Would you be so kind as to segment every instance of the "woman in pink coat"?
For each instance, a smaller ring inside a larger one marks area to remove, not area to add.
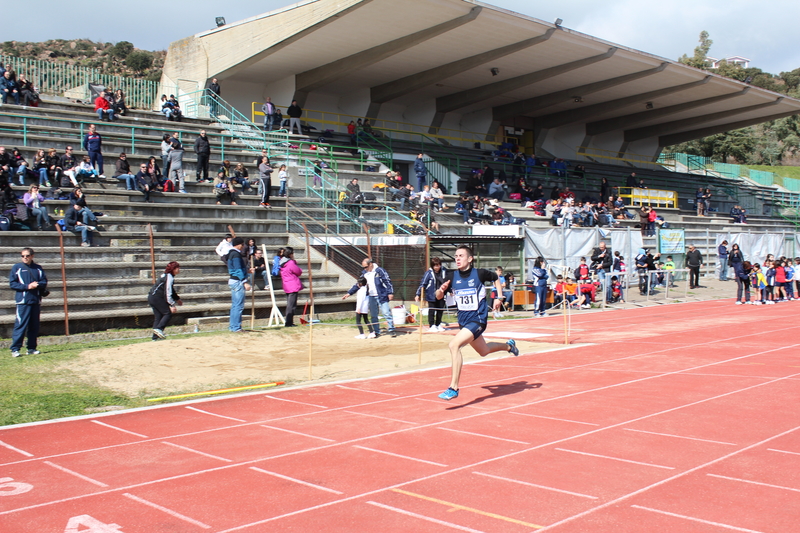
[[[298,295],[298,293],[304,288],[299,278],[303,272],[294,259],[292,247],[285,247],[283,256],[280,261],[280,273],[283,284],[283,289],[287,296],[287,301],[285,315],[285,327],[294,327],[293,319]]]

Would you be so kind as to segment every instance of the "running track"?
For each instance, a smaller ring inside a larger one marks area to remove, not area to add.
[[[572,315],[573,340],[594,343],[535,354],[486,360],[463,369],[461,397],[448,403],[435,398],[448,384],[448,367],[379,378],[274,391],[0,429],[0,531],[4,533],[275,532],[529,532],[792,532],[800,522],[800,326],[794,325],[800,302],[769,306],[735,306],[728,300]],[[502,322],[502,331],[561,333],[562,318]]]

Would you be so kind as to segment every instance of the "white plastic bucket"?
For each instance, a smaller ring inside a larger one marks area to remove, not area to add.
[[[397,307],[391,309],[393,321],[395,326],[405,324],[407,315],[405,307]]]

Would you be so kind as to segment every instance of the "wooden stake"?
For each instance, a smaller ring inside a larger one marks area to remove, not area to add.
[[[56,229],[58,230],[61,262],[62,288],[64,313],[65,329],[65,336],[69,336],[68,300],[67,295],[67,279],[65,269],[65,255],[63,239],[63,233],[59,225],[55,224]]]

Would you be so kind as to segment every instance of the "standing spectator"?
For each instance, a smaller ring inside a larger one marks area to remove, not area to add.
[[[36,221],[40,230],[45,230],[51,227],[49,214],[47,208],[44,204],[45,199],[39,192],[39,186],[34,184],[30,187],[28,192],[24,194],[23,201],[28,208]]]
[[[446,271],[442,266],[440,257],[432,257],[430,260],[430,269],[426,271],[416,292],[415,296],[415,300],[418,304],[423,296],[427,303],[428,311],[429,332],[443,332],[447,330],[441,325],[443,313],[446,307],[446,303],[444,299],[440,300],[436,298],[435,293],[441,286],[444,283]]]
[[[293,320],[297,301],[298,293],[304,288],[299,278],[303,272],[294,259],[294,252],[292,247],[285,247],[280,263],[280,274],[282,281],[283,289],[286,294],[287,300],[285,312],[285,327],[295,327]]]
[[[210,102],[210,113],[212,117],[216,117],[218,113],[218,100],[221,94],[221,88],[218,82],[217,78],[213,78],[206,88],[206,92],[208,99]]]
[[[274,123],[276,109],[275,105],[271,102],[271,98],[267,97],[261,109],[265,116],[264,123],[264,129],[267,131],[272,131]]]
[[[686,264],[689,271],[689,289],[700,288],[699,281],[700,269],[703,264],[703,258],[701,252],[696,249],[694,245],[690,245],[689,250],[686,255]]]
[[[0,79],[0,93],[2,96],[2,103],[6,105],[9,95],[13,98],[16,105],[20,105],[20,95],[19,88],[16,81],[12,79],[11,72],[7,70]]]
[[[703,197],[704,211],[707,216],[710,211],[710,204],[712,196],[712,194],[709,188],[705,188],[703,193]]]
[[[736,305],[749,304],[751,303],[750,295],[751,277],[751,266],[749,262],[739,260],[733,264],[733,268],[735,279],[737,283],[737,290]]]
[[[606,243],[601,241],[598,245],[598,247],[594,249],[591,257],[592,265],[595,269],[599,280],[606,287],[606,275],[611,272],[611,269],[613,265],[613,255],[611,250],[606,247]]]
[[[356,304],[356,324],[359,331],[359,334],[354,337],[357,339],[368,339],[376,337],[373,327],[368,318],[369,309],[368,305],[369,303],[367,291],[368,291],[366,279],[362,277],[357,280],[357,283],[360,287],[356,294],[357,301]],[[361,325],[362,319],[367,326],[369,332],[366,336]]]
[[[89,131],[85,136],[83,142],[83,147],[88,153],[92,166],[97,165],[97,169],[99,173],[99,178],[105,178],[104,173],[104,163],[102,151],[102,137],[96,130],[96,126],[92,123],[89,127]]]
[[[162,166],[163,174],[165,177],[169,177],[170,163],[169,158],[170,158],[169,154],[172,149],[172,145],[170,141],[172,135],[168,134],[163,134],[162,141],[160,146],[161,150]]]
[[[356,145],[357,143],[356,129],[356,125],[354,121],[352,119],[348,124],[347,128],[348,136],[349,134],[351,140],[351,144]]]
[[[154,314],[154,320],[152,341],[155,341],[166,338],[164,331],[170,320],[173,314],[177,312],[177,306],[181,306],[183,303],[177,293],[174,284],[175,277],[180,273],[180,264],[172,260],[167,266],[164,272],[150,291],[148,297],[148,302],[152,309]]]
[[[543,257],[539,256],[535,261],[531,273],[531,285],[536,297],[534,308],[534,316],[541,318],[546,316],[545,309],[547,290],[547,280],[549,276],[545,267],[545,261]]]
[[[291,104],[287,110],[287,113],[290,118],[289,133],[294,133],[294,129],[295,125],[297,126],[298,134],[303,134],[300,121],[300,117],[302,116],[302,108],[298,105],[296,100],[293,100]]]
[[[27,355],[38,355],[37,344],[39,332],[41,298],[47,296],[47,278],[43,268],[34,262],[34,249],[27,247],[21,250],[22,262],[16,264],[12,267],[9,277],[9,286],[15,293],[16,312],[11,345],[11,356],[20,358],[23,339],[27,336]]]
[[[720,267],[719,280],[722,281],[727,281],[728,267],[729,266],[728,259],[729,255],[727,247],[728,243],[728,240],[723,240],[721,244],[718,247],[718,258]]]
[[[419,153],[414,163],[414,169],[418,182],[418,190],[423,190],[423,188],[426,183],[426,179],[428,172],[426,168],[425,164],[423,160],[423,154]]]
[[[196,179],[197,182],[201,182],[208,181],[208,176],[209,160],[211,152],[211,146],[205,130],[201,130],[199,135],[194,144],[194,150],[197,156]]]
[[[250,290],[250,286],[247,280],[250,273],[254,273],[255,269],[246,266],[242,251],[244,247],[244,240],[240,237],[235,237],[231,242],[231,247],[226,256],[226,262],[228,269],[229,277],[228,284],[231,291],[231,299],[232,301],[229,320],[229,330],[232,332],[243,332],[242,325],[242,315],[246,296],[246,292]]]
[[[271,175],[273,171],[268,156],[262,156],[261,161],[258,166],[261,191],[261,199],[260,206],[270,208],[269,199],[270,199],[271,179]]]
[[[704,198],[704,190],[701,186],[696,193],[695,203],[696,203],[697,216],[704,216],[705,205]]]
[[[379,310],[387,322],[389,334],[393,337],[397,337],[389,303],[394,298],[391,280],[387,272],[376,264],[369,256],[362,261],[363,270],[362,275],[367,281],[368,285],[370,320],[375,330],[376,337],[380,337],[380,324],[378,320],[378,314]],[[357,283],[342,297],[344,299],[353,294],[359,289]]]
[[[172,183],[179,184],[179,193],[186,193],[185,187],[184,174],[182,167],[182,161],[184,153],[184,149],[179,139],[179,133],[175,131],[169,141],[172,148],[169,153],[169,171],[168,178],[171,180],[174,174],[175,179]]]
[[[636,176],[636,172],[632,172],[626,179],[626,187],[629,188],[634,188],[638,186],[639,181]],[[630,190],[627,194],[631,194]]]
[[[105,90],[95,99],[95,110],[98,116],[101,121],[114,121],[114,111],[105,95]]]
[[[279,168],[279,197],[287,197],[287,183],[288,179],[287,166],[283,163]]]
[[[607,177],[601,178],[600,195],[600,200],[605,199],[609,197],[611,193],[610,191],[611,189]]]

